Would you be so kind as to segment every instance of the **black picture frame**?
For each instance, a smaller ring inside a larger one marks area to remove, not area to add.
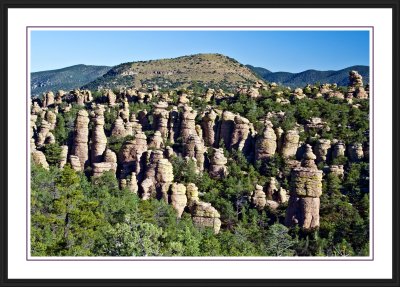
[[[399,211],[400,207],[399,192],[399,141],[399,117],[400,105],[399,98],[396,92],[400,90],[399,83],[399,21],[400,3],[396,0],[375,0],[371,1],[347,0],[298,0],[263,1],[257,0],[243,1],[235,3],[226,0],[210,1],[188,1],[176,0],[165,2],[158,0],[143,1],[107,0],[92,1],[88,0],[63,0],[59,1],[43,0],[1,0],[1,53],[0,62],[1,72],[0,85],[2,92],[0,96],[0,139],[0,166],[1,170],[0,177],[0,200],[1,204],[0,237],[1,241],[0,250],[0,286],[400,286],[399,263]],[[393,85],[392,89],[393,137],[393,176],[392,189],[393,200],[392,204],[393,216],[392,279],[274,279],[254,279],[250,280],[224,279],[133,279],[113,279],[107,280],[101,279],[70,279],[66,280],[58,279],[9,279],[7,266],[8,258],[8,193],[10,189],[8,161],[12,159],[12,155],[8,154],[8,134],[9,130],[8,115],[9,111],[8,92],[8,68],[11,63],[8,62],[8,9],[15,8],[36,8],[34,7],[47,8],[182,8],[388,8],[392,9],[393,20],[392,24],[393,32]]]

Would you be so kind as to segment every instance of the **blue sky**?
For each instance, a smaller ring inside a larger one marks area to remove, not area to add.
[[[244,64],[267,68],[272,71],[300,72],[308,69],[325,70],[336,70],[355,65],[369,65],[369,31],[363,31],[166,31],[53,31],[31,31],[31,72],[56,69],[78,64],[97,65],[106,65],[111,66],[126,62],[176,57],[186,55],[201,53],[220,53],[233,58]]]

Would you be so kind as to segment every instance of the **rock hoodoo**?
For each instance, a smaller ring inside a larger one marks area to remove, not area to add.
[[[319,226],[319,215],[320,197],[322,193],[322,171],[318,170],[314,161],[317,157],[313,154],[310,144],[305,147],[307,149],[303,156],[301,167],[295,168],[292,171],[290,196],[288,208],[286,212],[285,224],[288,226],[295,224],[297,224],[304,229],[311,229]]]

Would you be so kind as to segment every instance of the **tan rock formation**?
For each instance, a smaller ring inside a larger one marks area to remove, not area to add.
[[[97,163],[93,163],[92,165],[93,169],[93,177],[97,177],[101,176],[104,172],[109,171],[114,171],[114,168],[113,163],[109,162],[99,162]]]
[[[181,132],[182,142],[187,142],[188,139],[190,135],[197,135],[195,127],[195,119],[197,115],[197,112],[193,110],[190,106],[185,105],[184,107],[184,111],[182,117],[181,128]]]
[[[149,148],[158,149],[162,149],[164,146],[163,138],[162,137],[161,132],[157,130],[152,137],[150,142],[148,146]]]
[[[59,168],[63,168],[67,162],[68,151],[68,147],[67,145],[63,145],[62,147],[61,145],[61,151],[59,163]]]
[[[174,179],[173,174],[173,168],[172,164],[167,160],[169,159],[160,158],[157,163],[155,178],[157,182],[157,191],[159,195],[159,197],[163,199],[167,202],[168,202],[168,191]],[[161,155],[162,157],[162,153],[161,151]],[[185,191],[186,193],[186,188]]]
[[[217,149],[213,148],[214,153],[213,155],[210,159],[210,168],[209,173],[210,177],[215,178],[221,178],[226,177],[228,173],[226,165],[227,161],[227,158],[225,157],[222,149]]]
[[[217,117],[217,114],[213,111],[215,110],[211,110],[206,112],[202,118],[202,122],[201,124],[203,131],[203,136],[206,147],[207,146],[213,147],[215,140],[215,134],[216,128],[215,121]]]
[[[111,89],[107,89],[103,91],[103,95],[107,98],[108,104],[109,106],[113,106],[115,105],[117,96],[114,93]]]
[[[46,112],[45,119],[50,125],[50,130],[54,130],[56,126],[57,117],[55,113],[49,110]]]
[[[307,151],[303,154],[302,166],[292,170],[291,183],[291,193],[288,208],[286,212],[285,224],[289,226],[295,224],[297,224],[304,229],[311,229],[319,226],[319,213],[320,197],[322,193],[322,171],[318,170],[314,161],[317,157],[313,154],[310,144],[306,146]]]
[[[277,138],[275,132],[274,132],[272,123],[270,121],[266,121],[264,130],[262,135],[259,135],[256,140],[255,147],[255,160],[263,160],[271,158],[275,153],[277,148]]]
[[[93,124],[92,135],[91,158],[92,163],[99,163],[103,161],[103,154],[106,148],[107,142],[107,138],[104,131],[104,126],[105,122],[104,115],[104,106],[98,105],[95,109],[95,116],[92,120]]]
[[[186,187],[187,204],[189,208],[190,208],[197,203],[200,202],[198,189],[196,185],[193,183],[189,183]]]
[[[363,159],[364,155],[362,144],[358,143],[354,143],[348,146],[348,153],[350,161],[355,162],[361,161]]]
[[[54,100],[54,95],[52,91],[48,91],[47,93],[43,93],[42,103],[42,107],[44,108],[49,106],[54,105],[55,99]]]
[[[88,141],[89,131],[88,127],[89,121],[89,116],[86,110],[83,109],[78,112],[77,117],[75,122],[74,135],[74,139],[72,148],[71,155],[74,155],[78,157],[80,162],[80,169],[84,169],[86,167],[88,160]]]
[[[205,162],[204,154],[206,150],[203,142],[199,137],[197,134],[190,134],[183,146],[183,155],[186,157],[193,158],[196,160],[196,164],[198,169],[198,171],[203,171],[204,167],[204,160]]]
[[[121,173],[119,177],[124,178],[130,174],[133,170],[138,177],[141,170],[141,159],[144,152],[147,151],[147,139],[144,133],[140,132],[135,135],[135,139],[126,141],[121,148],[118,155],[118,162],[121,166]]]
[[[37,165],[41,165],[44,169],[49,170],[49,165],[43,152],[36,150],[32,150],[31,153],[31,157],[33,162]]]
[[[322,162],[327,160],[327,156],[328,152],[331,147],[331,141],[328,139],[318,139],[316,144],[314,148],[314,154],[315,152],[317,162]]]
[[[346,148],[344,143],[341,140],[334,145],[332,153],[332,158],[335,159],[342,156],[345,156],[345,152]]]
[[[180,119],[178,109],[176,106],[173,106],[173,107],[169,114],[168,127],[168,138],[169,142],[174,143],[175,143],[180,133]]]
[[[191,209],[192,219],[194,224],[199,227],[212,227],[214,231],[215,234],[218,234],[220,229],[221,224],[220,215],[217,210],[213,207],[212,208],[211,203],[199,202],[198,201]]]
[[[234,148],[235,149],[242,151],[245,145],[245,143],[248,138],[250,131],[250,124],[249,120],[243,117],[236,115],[234,118],[234,126],[231,140],[230,145],[230,149]]]
[[[171,189],[171,194],[170,198],[172,207],[176,210],[177,214],[177,217],[180,218],[187,204],[186,189],[185,185],[178,183],[173,183]]]
[[[112,130],[111,135],[115,137],[122,138],[126,136],[127,134],[124,123],[123,119],[120,117],[118,117],[115,121],[113,125],[113,126]]]
[[[251,201],[252,199],[252,204],[259,210],[261,210],[265,208],[267,202],[266,198],[266,194],[264,193],[263,188],[261,185],[256,185],[255,190],[254,192],[253,190]]]
[[[168,125],[169,113],[167,110],[168,106],[168,102],[160,102],[154,105],[153,118],[153,130],[158,131],[160,132],[163,139],[167,139],[168,135]]]
[[[281,152],[283,157],[286,158],[292,157],[296,155],[299,144],[299,134],[297,130],[288,130],[284,135],[282,150]]]
[[[344,177],[344,166],[342,165],[331,165],[329,168],[329,172],[335,174],[337,176],[341,179],[345,178]]]
[[[218,140],[219,138],[218,145],[222,144],[221,143],[221,141],[223,141],[226,148],[229,148],[231,143],[232,135],[234,128],[234,120],[235,116],[232,112],[228,111],[224,111],[222,115],[219,127]]]

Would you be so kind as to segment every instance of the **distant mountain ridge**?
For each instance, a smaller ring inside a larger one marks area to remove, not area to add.
[[[175,58],[123,63],[114,67],[87,65],[80,64],[55,70],[36,72],[31,73],[31,96],[37,96],[47,91],[68,90],[76,88],[85,88],[93,90],[105,88],[119,88],[123,86],[131,86],[140,87],[144,84],[150,86],[157,84],[160,88],[185,88],[202,87],[221,88],[228,91],[233,91],[238,85],[249,84],[261,79],[270,82],[275,82],[284,86],[297,87],[303,87],[308,84],[321,83],[336,83],[340,86],[348,86],[348,73],[352,70],[358,71],[363,77],[364,84],[369,83],[369,67],[360,65],[348,67],[337,71],[326,71],[308,70],[300,73],[278,72],[272,72],[264,68],[244,65],[229,57],[219,54],[197,54]]]
[[[337,71],[333,70],[326,71],[308,70],[299,73],[279,72],[272,72],[264,68],[247,65],[248,68],[252,70],[258,75],[265,80],[269,82],[275,82],[282,85],[286,86],[295,87],[302,87],[308,84],[321,83],[319,84],[328,83],[336,83],[340,86],[347,86],[348,84],[349,71],[354,70],[358,71],[362,75],[364,84],[369,83],[369,66],[358,65],[345,68]]]
[[[80,64],[60,69],[37,72],[31,73],[31,95],[33,96],[42,94],[42,93],[50,90],[55,91],[62,89],[67,90],[77,88],[101,76],[108,71],[112,67],[106,66],[102,66],[86,65]]]

